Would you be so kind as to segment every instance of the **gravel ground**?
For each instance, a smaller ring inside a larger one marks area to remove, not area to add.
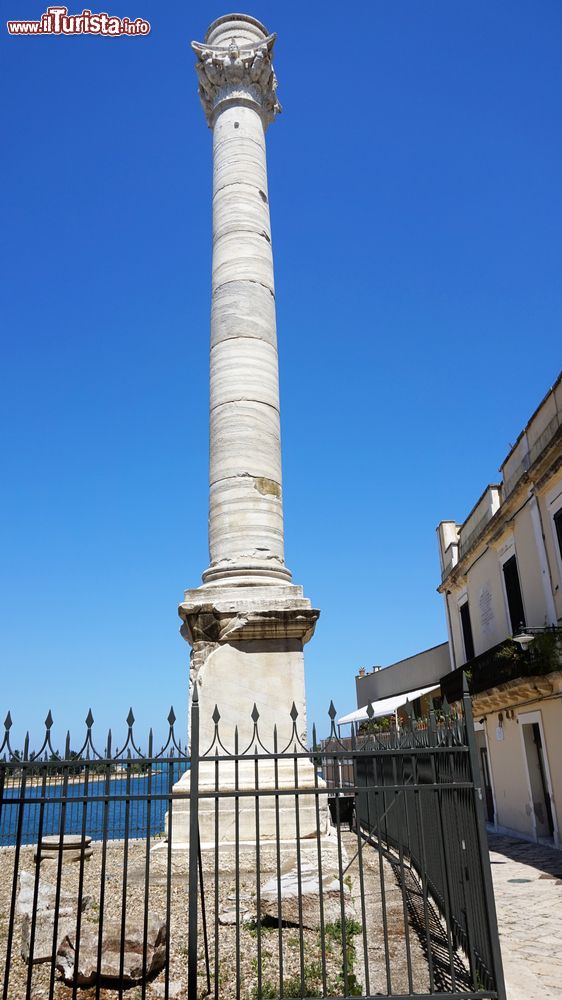
[[[214,971],[216,967],[220,1000],[235,998],[237,977],[243,1000],[253,1000],[257,995],[259,952],[261,957],[261,985],[264,998],[278,996],[280,959],[282,955],[285,996],[299,996],[302,971],[307,995],[322,995],[325,979],[328,996],[344,995],[341,928],[335,923],[328,926],[323,950],[318,931],[289,926],[256,925],[255,920],[236,929],[233,925],[220,926],[215,938],[215,881],[211,857],[204,855],[204,887],[211,972],[211,988],[214,993]],[[414,991],[428,991],[427,962],[416,929],[416,914],[407,891],[403,891],[392,866],[369,847],[363,846],[364,903],[362,907],[356,835],[344,833],[342,839],[348,855],[346,877],[353,899],[351,931],[346,938],[349,971],[348,994],[371,993],[408,992],[409,984],[406,956],[406,932],[409,943]],[[187,977],[187,876],[175,865],[170,888],[170,952],[168,988],[170,998],[186,996]],[[142,926],[146,882],[145,873],[146,847],[143,841],[129,841],[126,912]],[[124,843],[109,841],[107,849],[104,918],[120,919],[122,910]],[[4,981],[7,938],[15,853],[13,848],[0,849],[0,985]],[[9,972],[8,1000],[25,1000],[28,968],[21,956],[21,917],[16,917]],[[91,896],[94,904],[82,915],[85,923],[98,926],[102,851],[100,842],[94,844],[94,856],[84,865],[84,893]],[[158,861],[152,856],[148,889],[149,909],[164,921],[167,909],[166,850]],[[157,1000],[165,997],[166,976],[164,971],[143,990],[138,985],[125,990],[103,988],[98,995],[102,1000],[120,998]],[[252,855],[247,857],[240,876],[241,903],[251,917],[255,915],[256,873]],[[234,906],[236,882],[227,864],[217,880],[219,913]],[[51,964],[45,963],[32,967],[31,997],[36,1000],[49,998]],[[62,889],[77,895],[79,863],[64,864]],[[200,912],[199,957],[199,982],[201,996],[207,991],[201,916]],[[33,847],[24,847],[20,853],[19,870],[34,872]],[[55,972],[54,1000],[71,1000],[72,992]],[[40,878],[53,884],[57,878],[54,862],[43,862]],[[260,882],[274,870],[264,851]],[[95,1000],[95,988],[77,992],[83,1000]],[[388,934],[388,948],[384,946],[383,920]]]

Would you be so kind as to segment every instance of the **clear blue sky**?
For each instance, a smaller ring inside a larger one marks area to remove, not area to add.
[[[309,715],[321,729],[331,697],[341,713],[355,707],[354,677],[359,666],[391,662],[446,639],[434,526],[443,518],[464,518],[561,367],[562,6],[555,0],[417,0],[365,0],[361,3],[255,1],[248,10],[278,32],[275,62],[284,112],[267,134],[280,346],[287,563],[322,615],[306,656]],[[189,39],[201,39],[210,21],[228,10],[212,3],[119,1],[101,10],[151,20],[148,38],[8,38],[5,18],[40,15],[47,3],[5,0],[2,26],[2,291],[0,625],[1,712],[11,707],[18,735],[28,726],[34,733],[51,706],[61,742],[67,726],[76,733],[90,705],[100,729],[111,723],[117,743],[130,703],[144,731],[151,723],[159,733],[171,702],[183,719],[187,695],[188,647],[178,635],[177,603],[207,565],[208,336],[210,288],[211,139],[199,103]]]

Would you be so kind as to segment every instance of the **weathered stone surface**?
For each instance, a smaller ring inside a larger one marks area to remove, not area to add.
[[[33,904],[35,888],[35,872],[21,871],[19,881],[19,890],[16,905],[16,914],[31,917],[33,910]],[[56,886],[46,881],[40,876],[36,908],[37,913],[48,911],[54,911],[56,899]],[[76,910],[77,897],[73,894],[66,892],[61,889],[59,897],[59,917],[71,915]],[[81,909],[86,910],[91,904],[91,896],[83,895]]]
[[[258,786],[262,793],[259,803],[259,832],[257,827],[255,798],[251,796],[235,797],[236,782],[239,790],[256,790],[255,763],[252,759],[239,761],[238,768],[229,760],[221,762],[218,771],[218,779],[221,789],[232,793],[220,798],[217,806],[212,796],[216,781],[215,767],[211,759],[200,761],[199,790],[204,793],[199,800],[198,816],[202,850],[211,849],[215,843],[215,823],[218,814],[219,825],[218,838],[220,845],[234,845],[237,837],[241,849],[254,844],[258,835],[262,848],[275,844],[279,838],[282,851],[295,844],[298,829],[301,844],[312,843],[315,848],[317,834],[322,838],[322,847],[329,836],[329,818],[324,787],[319,778],[318,807],[317,814],[314,766],[307,760],[298,760],[298,818],[296,797],[293,791],[295,787],[295,770],[293,761],[281,760],[276,772],[272,761],[265,759],[260,762],[258,768]],[[172,843],[175,848],[189,843],[190,799],[187,794],[191,786],[191,776],[189,770],[175,786],[185,794],[173,803]],[[277,788],[281,791],[280,810],[276,812],[274,795],[265,793]],[[270,687],[275,691],[273,680]]]
[[[37,912],[34,935],[32,965],[50,961],[65,937],[73,932],[76,924],[76,917],[67,910],[59,913],[55,946],[53,946],[55,911],[50,908]],[[21,956],[27,964],[30,960],[32,920],[31,914],[25,913],[22,920],[21,939]]]
[[[234,578],[256,584],[263,579],[271,584],[292,579],[284,561],[278,366],[273,261],[267,178],[265,130],[280,109],[271,58],[275,36],[251,16],[235,14],[220,18],[211,26],[203,43],[192,43],[197,56],[199,91],[207,119],[213,130],[213,233],[210,407],[210,489],[209,534],[211,565],[204,575],[206,583]]]
[[[218,916],[219,925],[235,925],[239,920],[240,924],[246,923],[250,923],[256,919],[256,912],[255,903],[249,895],[245,894],[240,894],[239,899],[239,909],[237,915],[236,897],[234,893],[227,897],[227,903],[220,908]]]
[[[56,967],[62,974],[66,983],[92,987],[98,980],[110,980],[125,984],[134,984],[161,971],[165,964],[167,933],[166,924],[154,914],[150,914],[147,928],[146,967],[143,974],[144,924],[142,918],[133,924],[132,918],[126,925],[123,944],[124,958],[122,975],[120,971],[120,955],[122,942],[120,921],[109,921],[104,924],[101,954],[101,965],[98,969],[98,928],[85,925],[81,930],[78,968],[75,977],[74,970],[76,950],[76,935],[74,930],[64,938],[57,952]]]
[[[34,855],[34,860],[58,862],[61,852],[63,863],[79,861],[82,856],[87,860],[92,856],[91,837],[87,836],[83,838],[79,835],[64,835],[62,839],[57,835],[43,837]]]
[[[163,1000],[167,996],[169,1000],[177,1000],[175,999],[187,994],[187,987],[180,981],[169,981],[167,992],[166,989],[166,984],[163,982],[155,982],[151,984],[149,996]]]
[[[76,925],[77,896],[61,890],[59,896],[57,936],[54,948],[53,944],[56,896],[56,886],[46,881],[40,877],[36,905],[36,918],[33,949],[33,964],[49,961],[66,935],[72,932]],[[21,934],[21,953],[25,962],[29,962],[31,946],[31,938],[33,907],[35,888],[35,873],[26,871],[20,873],[18,897],[16,903],[16,914],[23,916]],[[92,900],[90,895],[83,895],[80,908],[84,911],[91,907]]]
[[[284,848],[329,833],[326,799],[312,763],[302,760],[298,764],[299,799],[292,795],[296,780],[292,762],[261,761],[255,775],[252,740],[257,727],[261,743],[280,750],[301,740],[300,750],[307,748],[303,645],[312,637],[318,615],[285,565],[278,362],[273,258],[266,161],[266,128],[279,111],[271,55],[275,36],[253,17],[231,13],[212,23],[203,43],[194,43],[201,98],[213,136],[213,237],[210,384],[209,529],[210,562],[201,587],[187,591],[179,610],[183,635],[191,645],[190,696],[198,685],[200,751],[205,754],[215,737],[214,705],[220,709],[219,741],[233,753],[236,733],[240,752],[249,756],[248,764],[237,767],[237,791],[271,790],[277,777],[282,799],[281,820],[277,825],[274,796],[264,794],[259,803],[259,831],[254,800],[247,796],[221,798],[218,810],[219,830],[216,834],[214,799],[203,794],[197,808],[202,849],[238,843],[242,847],[281,840]],[[173,850],[186,849],[189,839],[189,795],[182,794],[173,804],[166,823]],[[210,761],[202,761],[199,774],[200,792],[215,788],[215,770]],[[233,789],[234,768],[228,761],[220,763],[219,787]],[[191,778],[188,772],[175,787],[183,793],[189,792]]]
[[[254,18],[243,14],[233,14],[220,18],[212,24],[203,43],[193,42],[192,46],[198,56],[196,68],[199,79],[199,94],[206,117],[211,127],[222,102],[241,97],[252,100],[255,106],[260,109],[266,125],[282,110],[276,95],[277,83],[271,60],[271,55],[276,35],[267,33],[267,29]]]
[[[311,864],[306,864],[301,867],[301,878],[299,883],[297,868],[280,875],[281,921],[314,929],[320,928],[320,881],[317,867]],[[322,878],[322,891],[324,922],[325,925],[341,919],[341,888],[339,880],[328,874]],[[278,893],[279,889],[277,877],[275,875],[263,884],[260,893],[260,911],[262,917],[266,916],[275,920],[279,919]],[[343,899],[345,915],[350,917],[354,914],[350,888],[344,882],[343,889]],[[299,893],[302,901],[302,916],[299,910]]]

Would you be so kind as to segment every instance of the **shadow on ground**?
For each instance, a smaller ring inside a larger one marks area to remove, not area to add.
[[[488,838],[490,851],[497,855],[502,855],[507,859],[537,869],[542,873],[541,877],[558,880],[562,885],[562,851],[540,844],[527,842],[499,834],[489,833]],[[492,866],[503,864],[500,858],[491,858]]]

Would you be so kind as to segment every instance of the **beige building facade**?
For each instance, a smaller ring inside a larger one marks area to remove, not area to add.
[[[488,818],[496,829],[562,846],[562,675],[561,664],[562,586],[562,373],[528,422],[500,468],[501,481],[488,485],[464,522],[442,521],[437,530],[441,569],[440,591],[444,597],[452,671],[445,692],[455,700],[460,672],[467,672],[473,703]]]

